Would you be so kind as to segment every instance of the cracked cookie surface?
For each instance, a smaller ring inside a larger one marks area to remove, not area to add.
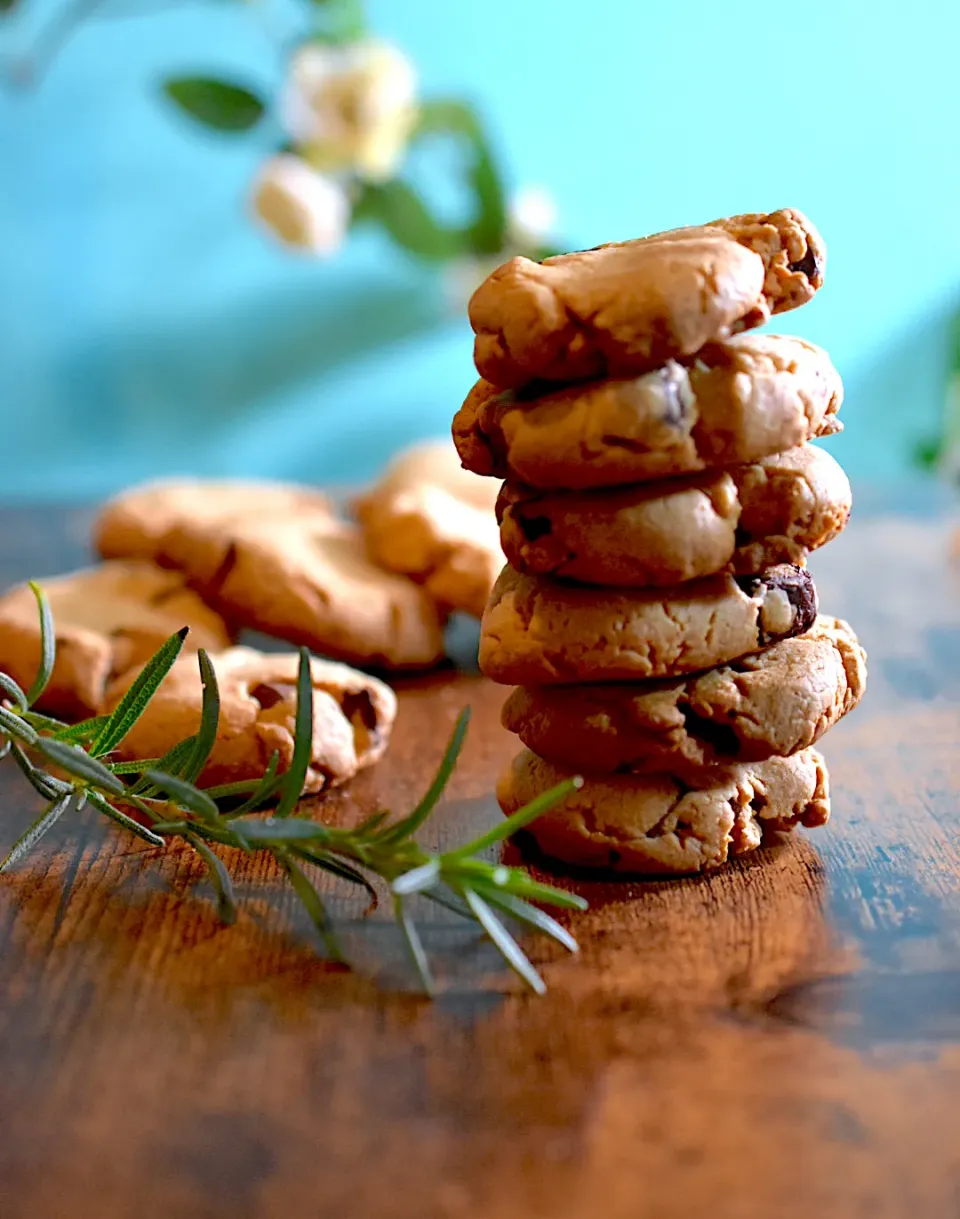
[[[215,744],[199,782],[204,786],[259,779],[266,771],[274,751],[279,755],[278,774],[288,770],[293,756],[299,658],[297,653],[265,653],[237,646],[211,655],[220,693],[220,716]],[[396,697],[386,684],[342,664],[312,657],[310,666],[313,691],[313,748],[303,790],[309,794],[346,781],[381,757],[386,748],[396,713]],[[117,748],[117,757],[130,760],[164,756],[175,744],[196,732],[201,720],[203,693],[196,657],[180,657],[137,722]],[[107,710],[118,703],[139,672],[139,667],[116,679],[107,694]]]
[[[859,702],[866,684],[866,656],[850,627],[842,620],[820,616],[809,631],[739,660],[678,681],[662,681],[633,685],[523,686],[513,691],[503,707],[502,724],[536,754],[575,770],[602,774],[618,772],[645,774],[664,772],[697,779],[705,768],[791,755],[812,745]]]
[[[799,824],[812,828],[826,823],[830,814],[828,776],[821,755],[809,748],[793,756],[717,769],[697,788],[671,775],[588,777],[583,785],[526,827],[543,854],[574,866],[637,874],[679,874],[711,871],[732,857],[756,850],[771,833],[789,831]],[[502,810],[507,817],[575,772],[544,760],[527,750],[518,755],[500,777],[496,793]]]
[[[787,336],[749,334],[707,347],[690,366],[673,362],[637,378],[572,385],[533,397],[498,391],[484,380],[475,385],[453,420],[453,437],[464,466],[478,474],[514,479],[538,488],[576,490],[635,483],[757,460],[842,429],[837,417],[843,398],[843,385],[826,352],[804,340]]]
[[[795,308],[810,299],[822,284],[826,255],[821,237],[802,213],[784,209],[768,215],[744,215],[551,258],[539,263],[518,256],[499,268],[481,284],[470,301],[469,315],[475,334],[474,359],[481,376],[500,388],[516,388],[534,380],[561,381],[634,375],[655,369],[669,360],[691,357],[707,343],[762,325],[772,313]]]
[[[716,576],[658,590],[607,589],[568,584],[545,577],[521,575],[508,565],[499,577],[482,620],[479,656],[481,672],[503,684],[530,685],[634,680],[678,675],[722,664],[809,629],[817,615],[816,589],[809,571],[782,564],[754,577]]]
[[[503,552],[513,567],[526,573],[553,575],[590,584],[639,587],[669,585],[727,570],[738,574],[754,572],[782,562],[803,564],[809,553],[837,536],[847,522],[851,505],[850,483],[838,463],[825,451],[809,444],[752,463],[676,480],[580,493],[549,492],[505,482],[497,506]]]
[[[184,647],[220,651],[232,642],[231,633],[221,616],[189,588],[181,572],[162,570],[150,563],[114,561],[53,579],[37,581],[48,597],[55,625],[56,659],[52,677],[38,704],[39,710],[68,719],[81,719],[102,713],[107,684],[119,673],[146,662],[168,637],[185,626],[191,627]],[[32,684],[40,662],[41,640],[36,600],[28,585],[20,585],[0,597],[0,668],[26,689]]]
[[[347,661],[392,669],[421,668],[435,664],[443,655],[442,621],[435,605],[423,589],[405,577],[384,570],[369,560],[360,528],[337,518],[325,497],[279,485],[273,497],[238,493],[232,485],[212,482],[177,487],[177,497],[164,485],[126,493],[105,510],[97,533],[100,547],[139,547],[163,566],[180,569],[199,593],[238,626],[257,630]],[[159,506],[155,526],[145,521],[150,505]],[[115,527],[118,517],[125,522],[123,531]]]

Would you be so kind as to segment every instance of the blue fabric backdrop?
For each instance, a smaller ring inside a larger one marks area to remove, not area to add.
[[[0,399],[4,496],[72,497],[105,493],[128,480],[168,472],[252,473],[319,480],[364,478],[397,444],[442,430],[471,381],[469,329],[446,313],[436,277],[372,236],[327,264],[297,262],[263,241],[244,215],[247,186],[271,133],[229,140],[207,137],[180,120],[158,98],[157,83],[166,73],[218,70],[271,87],[283,62],[277,43],[293,29],[290,12],[271,13],[257,3],[194,5],[141,17],[92,21],[69,43],[38,90],[0,93]],[[848,382],[847,433],[832,445],[855,476],[885,476],[906,470],[914,442],[935,428],[960,277],[960,167],[956,70],[960,9],[953,1],[809,0],[803,5],[725,6],[694,0],[652,6],[632,0],[487,0],[483,3],[373,0],[375,27],[413,54],[428,94],[465,93],[481,103],[515,183],[541,183],[557,195],[570,244],[582,246],[735,211],[798,205],[820,224],[831,250],[828,287],[813,304],[779,323],[828,346]],[[16,53],[50,6],[21,0],[21,12],[0,24],[0,53]]]

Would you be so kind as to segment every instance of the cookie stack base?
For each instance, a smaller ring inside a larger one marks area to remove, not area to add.
[[[587,777],[583,785],[527,827],[529,832],[546,856],[580,867],[635,874],[688,874],[712,871],[732,857],[753,851],[773,834],[792,830],[797,824],[812,827],[826,824],[830,814],[828,774],[821,754],[811,747],[791,756],[716,770],[704,786],[693,786],[671,775]],[[524,749],[513,761],[498,781],[497,799],[507,817],[568,777],[572,773]]]

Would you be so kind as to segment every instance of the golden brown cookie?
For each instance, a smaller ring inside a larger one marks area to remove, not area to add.
[[[794,337],[749,334],[707,347],[689,367],[671,361],[656,371],[628,380],[607,380],[563,388],[537,397],[498,392],[488,382],[478,382],[453,420],[453,437],[464,465],[474,473],[512,479],[544,489],[584,489],[634,483],[757,460],[842,429],[836,416],[842,402],[842,382],[824,350]]]
[[[211,655],[220,693],[220,716],[216,741],[199,783],[204,787],[255,779],[263,775],[275,750],[279,755],[278,774],[289,769],[294,750],[298,654],[266,654],[240,646]],[[313,751],[303,790],[308,794],[345,781],[380,758],[387,747],[396,712],[396,697],[384,683],[339,663],[312,658],[313,714]],[[195,733],[201,723],[202,686],[196,657],[179,658],[143,714],[116,750],[118,758],[134,760],[163,757],[175,744]],[[137,667],[113,682],[107,696],[107,710],[119,702],[140,671]]]
[[[116,513],[105,514],[98,532],[98,544],[120,545],[149,550],[158,563],[181,569],[200,594],[237,624],[346,660],[393,669],[420,668],[435,664],[443,655],[442,624],[434,603],[417,584],[370,563],[360,528],[335,518],[326,501],[307,492],[284,510],[261,509],[260,499],[251,493],[244,502],[222,484],[194,484],[190,493],[198,508],[187,512],[182,500],[164,496],[163,486],[130,493],[118,503],[135,522],[125,533],[104,526]],[[140,496],[158,505],[163,528],[146,524],[139,534],[135,524],[147,517]],[[277,501],[292,491],[277,487]]]
[[[704,776],[703,785],[694,787],[670,775],[592,777],[527,828],[539,847],[549,857],[582,867],[637,874],[682,874],[714,870],[733,856],[752,852],[772,833],[788,831],[800,824],[810,828],[826,824],[830,813],[828,775],[821,755],[809,748],[791,757],[721,768]],[[502,811],[508,816],[573,773],[524,750],[501,777],[496,791]]]
[[[541,491],[514,483],[504,483],[497,506],[503,551],[513,567],[528,574],[549,574],[591,584],[638,587],[668,585],[719,572],[750,573],[783,562],[803,564],[809,552],[827,543],[843,529],[851,508],[850,482],[837,462],[825,451],[809,444],[756,462],[684,478],[581,493]]]
[[[686,777],[701,775],[703,768],[791,755],[811,746],[858,703],[866,685],[866,656],[850,627],[841,620],[820,616],[809,631],[733,662],[684,679],[629,685],[524,686],[514,690],[503,707],[503,725],[536,754],[569,768],[594,773],[630,772],[640,774],[665,772]]]
[[[181,573],[162,570],[147,562],[115,562],[39,582],[49,600],[54,620],[57,649],[56,662],[51,680],[38,705],[39,710],[68,719],[81,719],[103,712],[106,685],[119,673],[146,662],[166,639],[186,625],[191,628],[184,647],[220,650],[232,643],[231,635],[222,618],[187,587]],[[37,603],[28,585],[20,585],[0,597],[0,668],[26,689],[32,684],[40,662],[41,644]]]
[[[312,488],[275,482],[211,480],[169,480],[151,483],[127,490],[105,504],[94,522],[94,543],[101,557],[155,559],[163,556],[172,538],[186,528],[204,527],[257,517],[287,519],[318,515],[326,517],[334,514],[329,498]]]
[[[817,614],[817,597],[812,577],[805,569],[783,564],[756,576],[716,576],[661,590],[610,589],[572,585],[544,577],[524,576],[507,566],[499,577],[482,621],[479,660],[484,675],[504,684],[559,684],[585,682],[626,681],[680,675],[728,662],[811,628]]]
[[[422,585],[444,615],[456,610],[479,618],[504,560],[493,512],[497,486],[462,468],[454,446],[448,441],[418,446],[399,456],[388,468],[383,479],[354,505],[371,559],[381,567],[409,577]]]
[[[803,214],[787,209],[767,215],[747,215],[548,259],[540,264],[518,256],[501,266],[479,287],[470,302],[469,315],[475,334],[474,359],[480,375],[500,388],[516,388],[534,380],[561,381],[630,376],[650,371],[668,361],[692,356],[706,344],[761,325],[772,313],[792,309],[810,299],[823,282],[825,251],[819,235]]]

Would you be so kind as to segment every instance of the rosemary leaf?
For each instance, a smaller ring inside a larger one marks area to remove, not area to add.
[[[287,843],[309,841],[330,842],[330,830],[322,824],[299,818],[286,818],[278,821],[275,816],[261,820],[243,819],[244,820],[231,819],[225,823],[225,828],[230,832],[244,835],[250,843],[268,846],[274,844],[282,846]]]
[[[55,732],[55,739],[62,741],[75,741],[80,742],[95,737],[101,732],[109,717],[104,715],[90,718],[72,726],[60,725]],[[51,721],[53,725],[57,721]]]
[[[59,795],[72,791],[72,786],[47,774],[32,764],[20,745],[12,744],[11,754],[14,760],[29,782],[39,794],[48,800],[53,800]]]
[[[313,864],[346,881],[365,888],[375,905],[379,899],[376,889],[359,870],[330,852],[317,847],[291,842],[286,848],[290,853],[305,861]]]
[[[470,717],[470,708],[464,708],[458,717],[443,757],[436,773],[427,791],[419,803],[409,815],[398,822],[391,824],[376,837],[379,844],[396,843],[415,832],[431,813],[442,795],[462,749]]]
[[[160,769],[161,759],[152,758],[150,759],[139,759],[123,762],[109,763],[109,770],[115,775],[126,775],[141,774],[149,769]],[[135,791],[135,788],[130,790]]]
[[[41,696],[47,687],[55,665],[56,653],[56,639],[52,615],[47,597],[37,583],[30,581],[29,586],[36,598],[40,622],[41,644],[41,658],[38,672],[26,696],[28,705],[32,706]]]
[[[462,894],[470,909],[508,964],[537,994],[544,994],[546,986],[519,946],[496,916],[485,900],[469,886],[462,886]]]
[[[37,733],[25,720],[6,708],[0,706],[0,733],[20,741],[31,746],[36,745],[39,738]]]
[[[216,674],[205,650],[201,648],[198,653],[198,660],[203,690],[202,700],[201,723],[195,738],[194,748],[190,760],[184,768],[182,776],[188,783],[195,783],[206,765],[216,741],[220,712],[220,698]]]
[[[341,963],[345,963],[345,958],[335,935],[323,901],[313,884],[291,856],[282,849],[276,853],[278,861],[287,873],[296,894],[322,939],[331,958]]]
[[[557,804],[573,791],[583,786],[583,780],[578,775],[565,780],[532,800],[517,812],[469,843],[447,854],[447,858],[465,857],[478,854],[491,845],[504,841]]]
[[[73,793],[62,795],[52,802],[44,811],[18,839],[0,865],[0,872],[6,872],[25,856],[58,820],[70,805]]]
[[[313,744],[313,689],[309,653],[305,648],[301,648],[298,672],[294,748],[290,767],[286,775],[275,814],[277,818],[288,818],[296,807],[302,795],[308,769],[312,758]]]
[[[84,782],[115,795],[123,795],[126,791],[126,786],[103,763],[77,746],[49,738],[37,738],[36,749],[48,758],[58,767]]]
[[[278,787],[283,781],[282,777],[278,778],[277,773],[279,762],[279,752],[275,750],[271,755],[266,772],[250,796],[234,813],[235,817],[254,811],[267,802],[275,793]]]
[[[115,807],[103,796],[97,791],[89,789],[87,795],[89,800],[96,808],[123,828],[128,830],[153,846],[166,846],[165,839]]]
[[[144,773],[151,785],[170,797],[180,806],[209,822],[215,824],[221,820],[219,811],[215,803],[207,793],[197,788],[191,783],[178,776],[167,774],[159,770],[150,769]]]
[[[222,923],[227,926],[235,924],[237,913],[232,880],[223,862],[202,839],[193,834],[186,834],[185,838],[193,847],[205,864],[216,894],[218,914]]]
[[[526,923],[554,939],[572,953],[577,953],[579,949],[575,939],[563,926],[539,908],[510,893],[491,888],[486,888],[479,882],[474,882],[474,888],[487,902],[504,910],[517,920]]]
[[[20,711],[26,711],[28,707],[27,697],[15,680],[4,673],[0,672],[0,693],[4,694],[14,702]]]
[[[91,750],[92,754],[99,757],[112,751],[123,739],[136,723],[179,655],[189,630],[185,627],[168,639],[147,663],[104,725]]]
[[[401,895],[395,893],[394,900],[394,910],[397,921],[403,933],[413,962],[418,974],[425,993],[430,997],[434,992],[434,985],[426,953],[418,932],[406,909]]]
[[[400,896],[406,896],[435,886],[440,877],[440,861],[436,858],[431,858],[425,863],[403,873],[394,880],[391,887],[394,894]]]

